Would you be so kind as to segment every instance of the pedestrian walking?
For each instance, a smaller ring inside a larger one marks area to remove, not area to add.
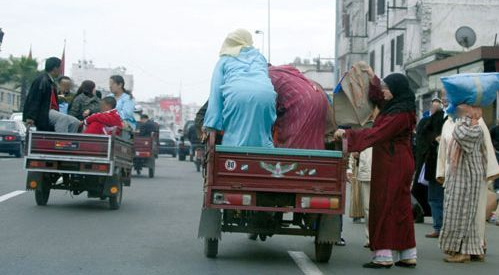
[[[444,143],[439,146],[445,156],[445,176],[444,211],[443,224],[439,240],[440,248],[448,255],[444,260],[451,263],[460,263],[469,262],[473,256],[481,260],[484,260],[484,247],[480,235],[480,228],[476,221],[479,210],[480,190],[486,176],[485,153],[483,149],[484,143],[484,133],[478,122],[482,114],[481,108],[465,105],[459,105],[456,121],[448,124],[452,129],[444,128],[446,135],[450,134],[450,138],[443,139]]]
[[[373,146],[372,178],[370,187],[369,220],[369,233],[370,247],[374,252],[372,261],[364,265],[365,268],[389,268],[393,266],[394,261],[398,260],[395,264],[401,267],[416,267],[417,255],[411,201],[410,190],[414,169],[414,161],[411,146],[411,137],[416,123],[415,106],[415,96],[409,87],[409,82],[406,75],[395,73],[386,77],[380,85],[374,85],[377,89],[370,89],[370,99],[380,107],[381,111],[376,119],[372,128],[359,130],[339,130],[335,131],[335,137],[339,138],[344,136],[348,138],[348,152],[359,152]],[[379,83],[379,79],[375,78],[372,80]]]

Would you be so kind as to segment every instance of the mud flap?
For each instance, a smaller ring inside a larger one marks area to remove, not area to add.
[[[221,240],[221,217],[222,217],[220,209],[210,209],[206,208],[202,210],[198,233],[198,238],[215,239]]]
[[[105,180],[103,185],[102,194],[101,196],[106,197],[114,196],[114,195],[110,193],[110,188],[113,186],[120,188],[119,180],[117,176],[107,176]],[[119,190],[120,192],[122,191],[120,190]]]
[[[34,172],[28,171],[27,176],[26,185],[26,189],[29,190],[35,190],[36,189],[41,191],[42,190],[43,180],[43,173],[39,172]],[[36,188],[34,189],[30,186],[30,184],[33,180],[34,181],[38,184],[36,184]]]
[[[340,240],[341,238],[341,215],[321,215],[321,219],[319,225],[318,234],[316,239],[318,243],[326,243],[330,244]]]

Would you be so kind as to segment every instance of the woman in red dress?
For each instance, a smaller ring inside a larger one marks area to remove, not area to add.
[[[371,85],[370,97],[373,102],[380,107],[381,111],[372,128],[359,130],[337,130],[335,138],[347,137],[348,141],[348,152],[359,152],[373,146],[370,204],[369,209],[369,228],[370,248],[375,252],[372,261],[364,265],[365,268],[390,268],[394,264],[394,259],[398,259],[395,265],[403,267],[415,267],[417,255],[411,201],[411,184],[415,166],[411,146],[411,138],[416,121],[415,108],[415,96],[409,87],[408,78],[402,74],[390,74],[380,84],[377,78],[372,79],[379,85]]]

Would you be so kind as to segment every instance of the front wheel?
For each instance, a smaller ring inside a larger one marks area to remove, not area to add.
[[[204,253],[207,258],[216,258],[216,257],[218,253],[218,239],[215,239],[205,238],[204,249]]]
[[[43,206],[47,205],[48,200],[50,195],[50,187],[44,180],[41,184],[41,187],[36,189],[35,192],[35,200],[38,206]]]
[[[119,190],[117,194],[113,196],[109,197],[109,205],[111,210],[116,210],[120,208],[122,201],[123,189],[123,185],[124,184],[120,183],[119,188]]]
[[[331,256],[333,247],[333,244],[325,243],[318,243],[316,240],[315,245],[315,249],[316,261],[320,263],[327,263],[329,260]]]

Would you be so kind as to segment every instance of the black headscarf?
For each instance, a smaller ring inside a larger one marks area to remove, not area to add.
[[[414,92],[410,89],[408,80],[406,76],[402,74],[398,73],[394,73],[389,75],[382,80],[388,87],[393,96],[393,99],[387,102],[383,108],[380,113],[383,114],[391,114],[407,112],[414,112],[416,108],[415,101],[415,96]]]

